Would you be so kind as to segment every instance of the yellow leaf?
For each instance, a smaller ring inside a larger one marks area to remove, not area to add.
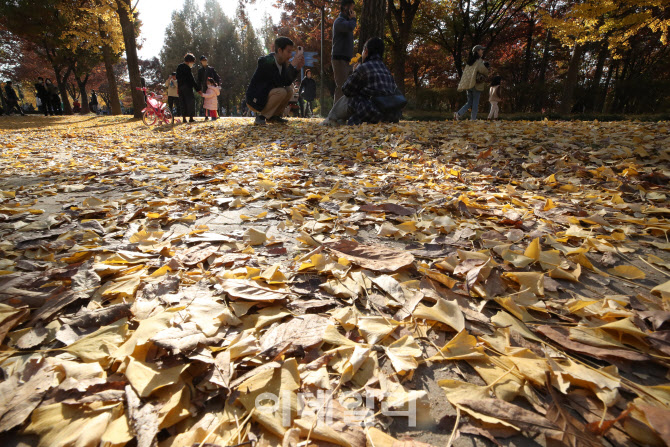
[[[429,320],[441,322],[457,331],[463,330],[465,326],[465,321],[462,313],[458,305],[455,301],[449,301],[440,298],[434,306],[430,307],[420,304],[417,306],[413,314],[414,318],[421,318]]]
[[[526,249],[524,253],[524,256],[531,258],[539,262],[541,250],[540,245],[539,238],[535,238],[529,245]]]
[[[636,267],[631,265],[620,265],[613,268],[607,269],[610,274],[621,276],[628,279],[643,279],[647,276],[643,271]]]

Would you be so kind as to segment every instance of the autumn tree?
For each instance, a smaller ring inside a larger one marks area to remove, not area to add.
[[[396,83],[401,91],[405,92],[405,75],[407,52],[407,47],[413,37],[412,28],[421,0],[388,0],[388,6],[387,11],[393,58],[393,70]]]
[[[134,117],[141,118],[144,105],[144,96],[142,92],[137,90],[141,85],[141,77],[137,52],[137,43],[136,39],[138,31],[138,24],[136,20],[136,14],[133,8],[132,0],[115,0],[116,11],[122,31],[125,48],[129,79],[130,79],[130,93],[132,97]]]

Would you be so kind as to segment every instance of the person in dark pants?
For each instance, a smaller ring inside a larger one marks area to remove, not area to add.
[[[334,97],[334,102],[337,102],[343,94],[341,88],[353,70],[350,64],[354,54],[354,32],[357,23],[356,14],[354,10],[354,0],[341,0],[340,14],[333,24],[332,43],[332,53],[331,58],[335,83],[336,87]]]
[[[183,122],[186,122],[186,118],[188,115],[190,124],[194,122],[195,110],[195,98],[193,90],[199,92],[203,89],[197,83],[192,72],[192,68],[195,63],[195,57],[192,53],[187,53],[184,58],[184,62],[177,66],[176,75],[178,86],[178,92]]]
[[[282,116],[294,93],[293,83],[299,74],[299,70],[305,65],[304,55],[300,47],[290,63],[294,45],[293,41],[286,37],[279,37],[274,42],[275,52],[259,58],[257,67],[253,75],[246,92],[247,107],[257,113],[254,125],[264,125],[268,122],[280,124],[289,123]]]
[[[93,113],[97,114],[98,112],[98,99],[95,90],[92,90],[91,97],[89,103],[90,109]]]
[[[47,78],[45,81],[45,85],[47,89],[48,95],[48,101],[54,114],[58,115],[62,115],[61,100],[60,101],[59,91],[58,87],[53,84],[51,80]]]
[[[207,80],[211,78],[217,83],[215,84],[221,86],[221,78],[213,67],[209,66],[207,57],[203,55],[200,59],[201,67],[198,71],[197,76],[197,82],[201,89],[202,93],[207,93]],[[205,121],[207,121],[209,117],[205,116]]]
[[[178,86],[176,78],[176,72],[173,72],[165,82],[165,87],[168,92],[168,106],[171,112],[176,115],[179,115],[180,112],[179,107],[179,101]]]
[[[305,70],[305,76],[302,80],[300,87],[299,94],[299,98],[300,112],[302,117],[307,117],[307,112],[309,109],[309,117],[311,117],[313,112],[312,103],[316,97],[316,82],[312,78],[312,74],[310,69]]]
[[[7,81],[5,85],[5,91],[8,111],[5,113],[10,114],[14,109],[23,116],[26,116],[22,109],[18,106],[19,99],[12,85],[12,81]]]
[[[38,77],[38,82],[34,84],[36,91],[36,95],[38,99],[40,99],[41,104],[41,108],[45,116],[48,116],[49,112],[53,116],[53,109],[49,100],[48,92],[42,77]]]

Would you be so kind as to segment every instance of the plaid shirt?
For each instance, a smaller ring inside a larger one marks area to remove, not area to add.
[[[382,120],[383,115],[373,103],[370,97],[377,96],[394,95],[397,87],[391,73],[385,65],[379,55],[375,55],[370,57],[355,70],[349,77],[344,84],[342,88],[343,94],[349,98],[349,109],[353,113],[348,122],[351,125],[365,122],[372,123],[377,123]]]

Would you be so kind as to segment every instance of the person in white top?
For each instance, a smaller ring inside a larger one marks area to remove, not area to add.
[[[488,120],[498,119],[499,108],[498,104],[501,100],[500,91],[501,76],[495,76],[492,81],[489,91],[490,112],[488,116]]]

